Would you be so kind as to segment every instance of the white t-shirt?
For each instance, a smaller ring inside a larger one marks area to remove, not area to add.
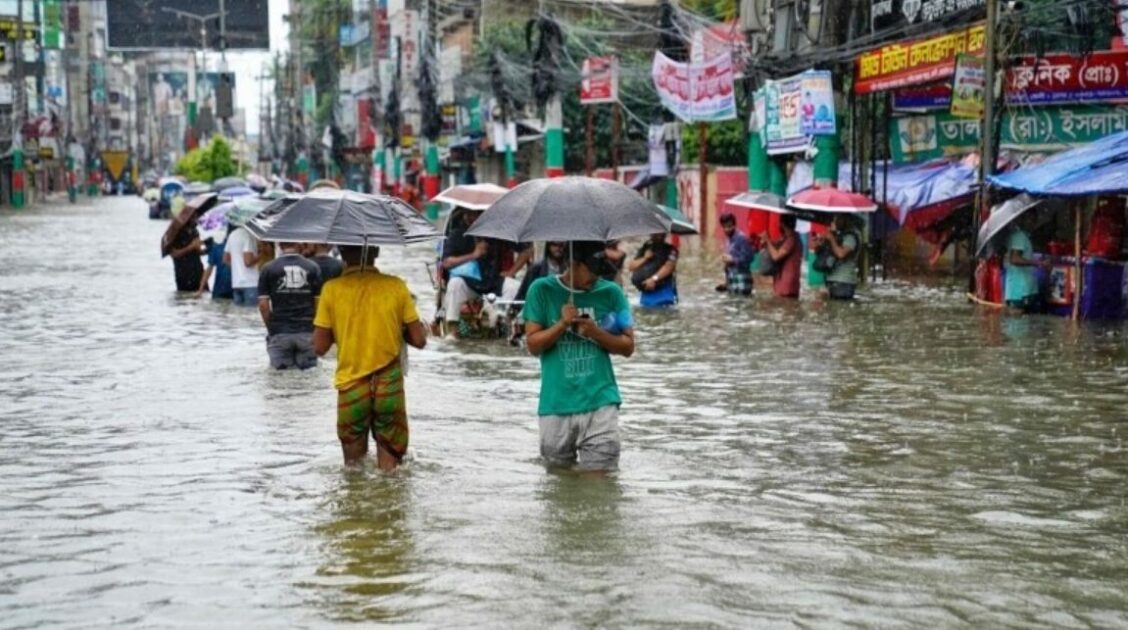
[[[236,289],[251,288],[258,288],[259,269],[254,265],[248,268],[244,263],[243,253],[257,253],[258,245],[254,238],[243,228],[237,228],[228,236],[225,247],[225,253],[230,255],[232,287]]]

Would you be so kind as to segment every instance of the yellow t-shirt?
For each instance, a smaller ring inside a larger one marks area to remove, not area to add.
[[[334,386],[341,389],[387,365],[398,357],[403,343],[403,326],[420,320],[407,287],[402,279],[371,269],[350,268],[341,276],[326,283],[321,290],[314,326],[332,330],[338,349],[338,362]]]

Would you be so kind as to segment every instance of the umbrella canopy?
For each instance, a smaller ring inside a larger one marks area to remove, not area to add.
[[[258,195],[255,191],[246,186],[233,186],[220,190],[220,197],[228,199],[233,199],[237,197]]]
[[[201,231],[210,232],[217,231],[224,228],[228,225],[228,213],[235,206],[234,202],[229,201],[224,203],[219,203],[199,217],[198,224]]]
[[[677,208],[659,205],[659,208],[664,211],[671,221],[670,232],[679,235],[696,235],[699,233],[695,225]]]
[[[1128,193],[1128,131],[1111,135],[1083,146],[1056,154],[1037,165],[1026,167],[1004,174],[989,177],[988,181],[993,185],[1038,195],[1081,196]]]
[[[518,186],[489,207],[466,233],[471,236],[493,238],[513,242],[554,241],[606,241],[669,231],[672,220],[663,210],[625,185],[609,180],[575,176],[531,180]]]
[[[311,192],[295,201],[268,221],[261,233],[260,240],[276,242],[305,242],[338,245],[373,245],[406,244],[442,238],[437,229],[410,206],[397,198],[383,195],[372,195],[346,190],[320,189]]]
[[[303,197],[300,195],[291,193],[280,197],[260,197],[259,200],[268,203],[265,207],[251,218],[247,220],[244,226],[256,239],[263,240],[266,232],[272,225],[279,215]]]
[[[247,181],[239,177],[225,177],[215,180],[212,185],[214,190],[218,192],[221,192],[228,188],[243,187],[247,187]]]
[[[247,175],[246,181],[249,187],[261,192],[269,187],[269,183],[265,177],[256,173],[251,173]]]
[[[170,252],[171,245],[180,231],[199,215],[211,209],[217,203],[217,195],[213,193],[206,193],[197,196],[187,202],[178,214],[172,218],[167,229],[161,239],[161,257],[167,256]]]
[[[1037,199],[1026,193],[1021,193],[1015,197],[993,208],[989,217],[980,228],[977,239],[976,256],[981,255],[990,241],[1002,232],[1012,222],[1027,211],[1042,203],[1042,199]]]
[[[276,188],[274,189],[267,190],[259,194],[261,198],[273,200],[284,198],[294,194],[281,189]]]
[[[491,183],[458,185],[448,188],[431,199],[431,201],[445,203],[474,210],[484,210],[510,191],[510,189]]]
[[[795,209],[826,213],[865,213],[874,212],[878,207],[872,199],[861,194],[834,188],[818,188],[805,190],[794,195],[787,200],[786,205]]]
[[[326,179],[320,179],[315,181],[310,185],[309,190],[322,189],[340,189],[340,187],[335,181]]]
[[[184,183],[183,179],[177,176],[167,176],[159,179],[158,182],[158,187],[163,187],[167,184],[174,183],[183,186],[185,182]]]
[[[778,214],[791,214],[791,212],[785,208],[785,199],[781,196],[769,192],[751,191],[740,194],[725,201],[725,203],[738,207],[765,211]]]
[[[200,182],[192,182],[186,185],[183,189],[185,194],[190,195],[194,195],[211,192],[212,190],[212,185],[205,182]]]
[[[250,220],[265,210],[272,205],[273,201],[269,199],[265,199],[257,197],[245,196],[235,199],[232,203],[232,207],[227,214],[227,222],[237,227],[242,227]]]

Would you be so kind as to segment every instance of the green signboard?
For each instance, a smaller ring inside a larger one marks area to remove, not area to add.
[[[43,22],[43,47],[50,49],[59,49],[63,48],[64,40],[62,36],[62,16],[59,0],[42,0]]]
[[[1024,151],[1055,151],[1091,142],[1113,133],[1128,130],[1128,106],[1097,105],[1030,108],[1005,113],[1001,126],[1000,148]],[[894,118],[890,122],[893,163],[919,162],[946,156],[967,154],[980,149],[980,122],[976,119],[958,118],[944,112],[932,114]]]

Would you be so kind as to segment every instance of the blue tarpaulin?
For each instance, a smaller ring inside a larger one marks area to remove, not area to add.
[[[1122,132],[1101,139],[1090,144],[1056,154],[1039,164],[1022,168],[1016,171],[989,177],[988,181],[995,186],[1045,196],[1084,196],[1128,193],[1128,132]]]

